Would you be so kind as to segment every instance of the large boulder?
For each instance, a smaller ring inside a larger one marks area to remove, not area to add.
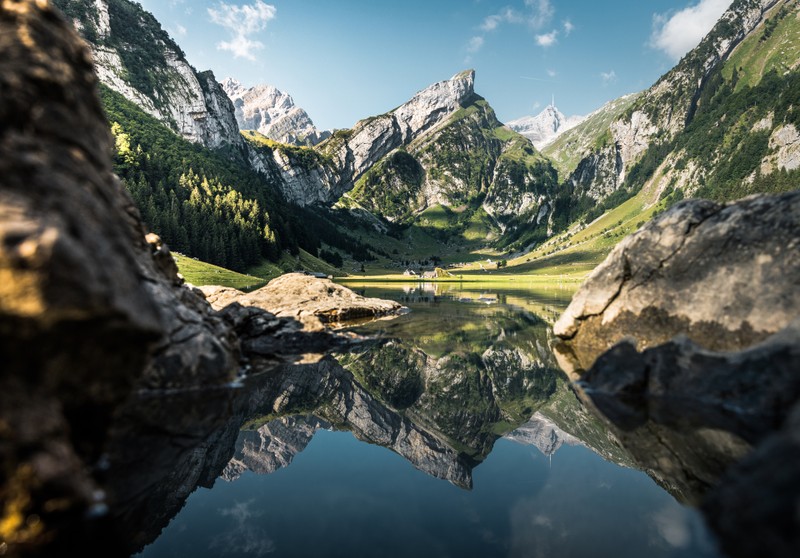
[[[598,355],[623,339],[634,339],[640,350],[666,342],[678,334],[684,334],[705,348],[717,350],[735,350],[757,343],[786,326],[799,314],[800,298],[800,191],[779,195],[757,195],[734,203],[720,204],[703,200],[691,200],[679,204],[621,242],[583,284],[553,329],[557,336],[568,340],[579,368],[588,369]]]
[[[34,545],[53,534],[50,530],[63,518],[82,514],[96,505],[96,485],[87,466],[98,459],[111,415],[135,385],[151,358],[152,347],[167,333],[156,301],[142,278],[143,256],[151,257],[140,223],[119,181],[113,177],[110,159],[111,139],[95,90],[97,83],[87,48],[47,2],[4,0],[0,6],[0,357],[0,537],[4,550]]]
[[[725,550],[733,556],[796,556],[800,551],[796,468],[798,449],[796,430],[800,388],[800,191],[777,195],[758,195],[725,205],[696,199],[678,205],[622,242],[582,286],[554,330],[565,341],[558,347],[563,365],[576,374],[584,401],[611,424],[614,435],[643,469],[679,499],[701,505]]]
[[[800,403],[797,403],[782,429],[766,440],[750,455],[732,467],[724,476],[718,486],[709,492],[703,504],[703,510],[709,522],[720,539],[722,548],[726,554],[734,558],[748,558],[754,556],[768,556],[778,558],[792,558],[800,555],[800,479],[796,465],[800,462]]]
[[[346,287],[337,284],[328,279],[319,278],[301,273],[287,273],[271,281],[265,286],[248,294],[231,288],[215,286],[200,287],[210,304],[217,310],[221,310],[232,303],[263,309],[279,317],[294,319],[303,324],[307,330],[318,331],[325,327],[333,327],[348,325],[354,321],[375,319],[380,317],[397,315],[406,309],[395,301],[364,297]]]
[[[96,523],[114,499],[106,482],[109,430],[133,392],[157,389],[225,386],[244,372],[258,372],[276,363],[296,360],[308,352],[321,353],[341,340],[325,332],[308,338],[292,318],[278,319],[261,309],[236,307],[223,314],[215,312],[200,292],[184,284],[169,251],[156,235],[147,235],[135,206],[111,168],[112,138],[97,95],[97,80],[87,46],[47,0],[0,0],[0,367],[0,554],[43,553],[85,546],[88,537],[95,548],[118,548],[120,543]]]

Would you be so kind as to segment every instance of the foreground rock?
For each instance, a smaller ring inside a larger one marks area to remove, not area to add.
[[[679,204],[620,243],[583,284],[554,328],[556,335],[568,340],[580,368],[588,369],[598,355],[626,337],[635,339],[640,350],[666,342],[678,334],[684,334],[705,348],[717,350],[735,350],[754,344],[785,327],[797,316],[800,307],[800,197],[800,191],[786,194],[754,196],[728,205],[702,200],[693,200]]]
[[[582,384],[590,401],[614,426],[617,437],[640,465],[680,500],[698,504],[726,470],[767,437],[782,427],[800,396],[800,318],[788,327],[759,344],[741,352],[715,352],[704,349],[683,337],[640,353],[629,343],[621,343],[600,357],[583,379]],[[769,467],[775,472],[781,471],[787,462],[778,460]]]
[[[800,405],[800,192],[755,196],[727,205],[698,200],[680,204],[621,243],[586,281],[554,329],[566,342],[560,346],[560,361],[581,380],[584,400],[609,422],[616,437],[641,467],[680,500],[701,505],[727,553],[736,556],[795,556],[800,554],[800,517],[796,512],[800,496],[800,484],[796,479],[799,448],[796,426]]]
[[[116,555],[120,545],[98,524],[107,504],[102,472],[109,428],[122,405],[135,390],[224,386],[241,374],[275,362],[295,360],[308,351],[318,352],[347,340],[320,332],[309,338],[292,319],[278,319],[261,309],[236,307],[223,314],[216,313],[198,291],[183,285],[169,252],[156,235],[147,235],[131,199],[113,172],[110,158],[113,142],[96,93],[97,81],[87,47],[48,1],[3,1],[0,5],[0,363],[0,554],[53,554],[49,550],[84,547],[88,538],[102,554]],[[291,343],[275,343],[274,337],[290,339]]]
[[[800,477],[797,473],[797,465],[800,461],[800,404],[796,404],[789,418],[781,430],[761,444],[753,453],[729,470],[717,487],[708,494],[703,505],[703,510],[720,538],[723,551],[735,558],[745,558],[753,556],[796,557],[800,552]]]
[[[272,280],[265,286],[248,294],[231,288],[214,286],[199,287],[213,308],[221,310],[232,303],[263,309],[279,317],[292,318],[303,324],[305,328],[311,331],[319,331],[326,326],[335,327],[359,320],[370,319],[399,314],[404,311],[404,307],[395,301],[364,297],[347,288],[326,279],[317,278],[300,273],[289,273]]]

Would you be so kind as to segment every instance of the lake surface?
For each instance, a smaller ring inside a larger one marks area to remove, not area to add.
[[[455,284],[424,287],[355,287],[366,295],[397,299],[413,310],[405,316],[356,328],[380,338],[356,353],[325,358],[320,364],[287,367],[242,387],[247,404],[227,406],[236,417],[185,456],[157,500],[161,515],[140,538],[148,544],[139,555],[149,558],[173,556],[385,557],[602,556],[717,556],[716,548],[698,512],[682,505],[641,470],[600,421],[580,404],[550,350],[552,323],[572,295],[568,289],[462,288]]]

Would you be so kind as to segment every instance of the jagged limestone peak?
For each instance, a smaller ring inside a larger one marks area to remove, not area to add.
[[[467,70],[454,75],[451,79],[435,83],[417,93],[411,100],[397,108],[393,113],[403,133],[404,138],[408,138],[435,125],[448,115],[456,111],[468,100],[474,96],[474,84],[475,74],[474,70]]]
[[[235,79],[227,78],[220,83],[234,105],[236,120],[241,130],[255,130],[269,138],[282,143],[314,145],[328,136],[328,132],[319,132],[304,109],[297,107],[291,96],[271,85],[261,84],[248,88]]]

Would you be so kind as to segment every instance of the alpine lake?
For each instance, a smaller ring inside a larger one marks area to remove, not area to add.
[[[160,395],[137,411],[152,428],[120,443],[131,469],[119,481],[130,492],[118,519],[130,527],[131,551],[144,558],[182,556],[375,557],[676,557],[719,556],[701,515],[680,495],[638,468],[630,453],[619,444],[606,422],[585,407],[552,352],[552,325],[569,302],[575,286],[527,287],[523,285],[472,286],[458,283],[349,285],[362,295],[398,300],[411,310],[398,318],[367,323],[352,329],[372,339],[351,353],[329,355],[315,363],[286,366],[215,394]]]

